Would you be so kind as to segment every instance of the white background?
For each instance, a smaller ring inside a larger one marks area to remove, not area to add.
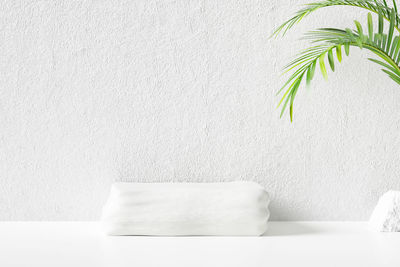
[[[272,30],[291,15],[304,1],[285,0],[257,1],[167,1],[1,1],[0,6],[0,220],[94,220],[98,218],[112,181],[226,181],[242,179],[256,181],[266,187],[273,200],[271,206],[272,220],[367,220],[379,195],[390,189],[400,189],[399,171],[400,87],[380,72],[379,67],[367,61],[369,52],[355,48],[333,74],[329,72],[329,83],[323,81],[319,72],[310,90],[302,87],[295,102],[295,121],[291,124],[287,115],[279,120],[278,99],[275,94],[287,76],[281,76],[281,68],[307,43],[298,40],[302,32],[319,27],[353,27],[353,19],[358,18],[365,27],[366,13],[354,8],[329,8],[308,17],[283,39],[269,39]]]

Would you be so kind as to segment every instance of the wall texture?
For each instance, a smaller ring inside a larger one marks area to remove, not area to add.
[[[272,220],[366,220],[379,196],[388,189],[400,189],[400,119],[400,89],[381,73],[378,67],[367,62],[368,53],[354,48],[327,83],[318,76],[310,89],[301,89],[295,104],[295,121],[291,124],[287,116],[279,120],[278,99],[275,94],[286,77],[280,75],[280,70],[306,43],[298,40],[300,33],[312,28],[326,26],[351,26],[355,17],[366,22],[366,13],[357,9],[345,8],[328,8],[304,20],[285,39],[268,39],[272,29],[294,12],[303,1],[286,0],[256,1],[149,0],[126,1],[1,1],[0,10],[0,220],[94,220],[98,218],[112,181],[226,181],[242,179],[256,181],[265,186],[272,196]]]

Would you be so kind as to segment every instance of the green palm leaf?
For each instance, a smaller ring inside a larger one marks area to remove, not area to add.
[[[323,76],[326,80],[328,79],[327,72],[324,61],[325,54],[324,53],[320,55],[319,60],[319,64],[321,71],[321,72]]]
[[[393,7],[388,12],[384,11],[390,22],[387,35],[383,33],[383,15],[379,14],[378,32],[374,34],[371,14],[368,14],[368,35],[364,35],[361,23],[355,21],[356,26],[355,30],[348,29],[344,30],[332,28],[324,28],[309,32],[304,36],[316,45],[309,48],[300,53],[297,58],[290,63],[285,67],[286,71],[292,72],[288,80],[279,91],[279,93],[286,90],[279,104],[284,103],[282,107],[281,116],[283,115],[288,103],[290,108],[290,118],[293,119],[293,103],[298,90],[304,77],[306,77],[306,83],[309,84],[313,78],[317,60],[323,77],[327,79],[328,74],[325,65],[325,55],[327,55],[329,64],[332,70],[335,70],[333,51],[335,49],[339,63],[342,60],[341,47],[344,46],[346,55],[348,56],[350,46],[354,46],[368,50],[380,58],[380,60],[372,59],[368,59],[384,68],[381,70],[388,75],[391,79],[400,85],[400,69],[399,65],[400,57],[400,36],[394,36],[394,30],[398,19]]]
[[[334,71],[335,71],[334,61],[333,56],[332,49],[328,51],[328,61],[330,66],[333,72]]]
[[[299,22],[305,17],[318,10],[322,8],[334,6],[350,6],[365,9],[371,12],[382,15],[382,20],[385,19],[389,21],[390,19],[391,8],[384,1],[378,0],[325,0],[317,2],[306,4],[303,9],[300,10],[291,18],[278,27],[273,33],[272,36],[276,36],[282,33],[283,35],[297,23]],[[400,17],[397,13],[397,8],[394,0],[395,20],[394,26],[400,33],[399,27]]]
[[[339,46],[336,46],[336,52],[338,60],[340,63],[342,60],[341,45],[337,45]]]

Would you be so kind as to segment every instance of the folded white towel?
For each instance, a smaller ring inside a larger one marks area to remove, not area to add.
[[[266,231],[269,214],[268,208],[269,200],[267,192],[259,185],[253,182],[229,182],[225,183],[116,183],[112,185],[110,196],[103,210],[102,219],[106,233],[110,235],[155,235],[166,236],[189,235],[233,235],[237,236],[246,235],[261,235]]]

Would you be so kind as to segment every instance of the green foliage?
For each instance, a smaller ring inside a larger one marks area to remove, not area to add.
[[[304,8],[300,10],[291,18],[281,25],[274,31],[273,36],[277,36],[281,32],[283,35],[297,23],[307,16],[316,11],[322,8],[334,6],[349,6],[366,9],[377,14],[381,14],[383,19],[389,20],[391,9],[386,2],[379,0],[326,0],[313,3],[306,4]],[[400,17],[397,13],[397,6],[396,8],[396,21],[395,26],[397,30],[400,22]],[[393,1],[395,6],[396,6],[395,2]]]
[[[295,59],[285,66],[285,72],[291,73],[288,79],[277,94],[283,94],[278,106],[282,106],[281,117],[289,104],[291,122],[293,119],[293,102],[304,77],[308,86],[314,77],[316,65],[318,64],[323,77],[328,79],[328,72],[325,63],[326,56],[331,70],[335,71],[335,61],[334,52],[335,50],[338,63],[342,61],[342,47],[344,47],[345,53],[349,57],[350,46],[355,46],[370,51],[380,58],[379,60],[371,58],[369,60],[374,63],[379,65],[386,74],[394,81],[400,85],[400,69],[399,65],[400,57],[400,40],[399,31],[400,17],[397,11],[397,6],[394,0],[391,7],[383,0],[349,0],[345,1],[339,0],[327,0],[309,4],[303,9],[297,12],[295,16],[290,19],[280,26],[274,33],[275,36],[282,32],[283,34],[306,16],[315,11],[323,7],[343,5],[344,6],[352,6],[366,9],[370,11],[367,17],[367,33],[363,33],[363,28],[361,22],[355,21],[355,29],[346,28],[345,30],[333,28],[323,28],[308,32],[305,36],[313,45],[300,53]],[[376,13],[378,17],[378,24],[377,31],[374,30],[374,25],[371,12]],[[386,34],[384,30],[385,19],[389,23]]]

